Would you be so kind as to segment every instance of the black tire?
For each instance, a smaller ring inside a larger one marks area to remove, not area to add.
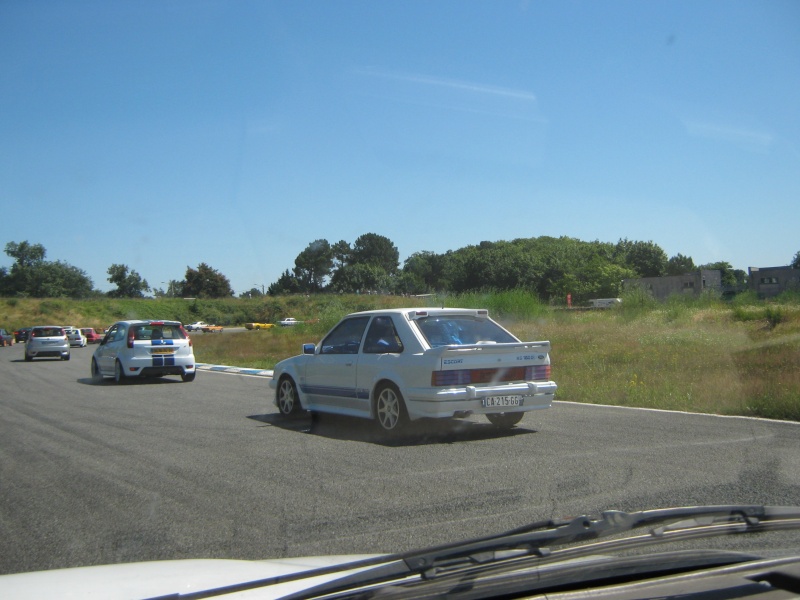
[[[70,360],[71,354],[69,353],[65,354],[62,354],[61,356],[61,360],[67,361]]]
[[[522,412],[515,412],[511,413],[501,413],[487,414],[486,417],[495,427],[502,429],[510,429],[521,421],[524,415]]]
[[[375,419],[378,425],[384,433],[388,433],[395,434],[405,429],[408,422],[408,415],[402,395],[397,387],[393,384],[388,383],[380,386],[376,390],[374,398],[374,411]]]
[[[295,383],[291,377],[285,376],[280,379],[276,393],[277,405],[280,413],[285,417],[297,417],[302,411]]]
[[[30,362],[33,360],[33,356],[29,355],[26,351],[25,356],[25,361]]]
[[[190,382],[194,381],[196,374],[196,372],[186,373],[185,371],[181,376],[182,381],[185,382]]]
[[[98,365],[95,358],[93,356],[91,363],[91,376],[93,381],[98,382],[102,382],[103,378]]]
[[[120,361],[118,359],[115,363],[114,374],[114,379],[117,384],[125,384],[127,381],[127,379]]]

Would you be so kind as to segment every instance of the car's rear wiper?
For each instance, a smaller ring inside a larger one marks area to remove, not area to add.
[[[780,528],[782,523],[791,523],[791,527],[800,527],[800,507],[777,507],[750,505],[720,505],[715,506],[685,507],[634,512],[606,511],[598,520],[585,516],[556,521],[540,521],[500,534],[459,543],[441,545],[423,550],[391,555],[247,583],[173,598],[204,598],[324,575],[361,569],[357,572],[285,597],[286,600],[316,597],[400,580],[431,579],[461,570],[498,564],[504,561],[536,556],[545,559],[557,553],[559,561],[571,558],[572,547],[554,553],[553,548],[622,534],[648,526],[652,531],[646,536],[607,542],[603,545],[656,542],[680,538]],[[572,552],[583,554],[597,549],[594,544],[583,544]]]

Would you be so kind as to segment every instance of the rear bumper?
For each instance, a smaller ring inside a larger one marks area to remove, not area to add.
[[[123,369],[127,377],[146,376],[169,375],[181,375],[194,373],[196,366],[192,357],[153,356],[149,358],[136,358],[123,361]]]
[[[125,374],[131,374],[143,376],[168,375],[185,375],[183,374],[194,372],[194,368],[185,368],[178,366],[174,366],[172,367],[147,367],[143,368],[136,374],[129,372]]]
[[[42,357],[60,357],[69,354],[70,350],[69,348],[64,348],[62,349],[34,350],[28,352],[26,351],[27,355],[33,358]]]
[[[450,388],[446,389],[426,388],[409,390],[406,404],[410,419],[427,418],[449,418],[474,414],[491,414],[517,412],[527,412],[551,407],[557,387],[554,381],[542,381],[501,386],[485,387],[467,386],[463,388]],[[520,396],[520,404],[515,406],[496,406],[488,407],[483,405],[483,399],[496,396]]]

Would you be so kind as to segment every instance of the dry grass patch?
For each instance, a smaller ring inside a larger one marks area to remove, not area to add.
[[[630,321],[611,314],[578,314],[573,318],[561,316],[517,332],[525,339],[549,339],[552,344],[553,377],[559,384],[558,398],[571,401],[711,413],[749,415],[800,420],[798,391],[800,386],[800,348],[779,331],[764,332],[749,323],[736,322],[720,311],[702,311],[678,320],[670,320],[666,314],[650,313],[642,318]],[[756,340],[758,336],[769,336],[769,342]]]

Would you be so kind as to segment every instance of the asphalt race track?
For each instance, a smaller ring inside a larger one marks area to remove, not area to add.
[[[480,417],[450,424],[422,423],[400,440],[385,441],[367,421],[329,417],[283,422],[270,402],[267,378],[201,371],[192,384],[170,377],[117,386],[111,381],[93,383],[89,376],[92,347],[73,349],[71,362],[45,359],[25,363],[22,344],[0,349],[0,574],[95,564],[181,558],[264,558],[307,555],[394,552],[510,529],[530,521],[617,509],[632,510],[694,504],[755,503],[782,505],[800,504],[800,424],[557,403],[552,409],[530,414],[511,432],[498,432]]]

